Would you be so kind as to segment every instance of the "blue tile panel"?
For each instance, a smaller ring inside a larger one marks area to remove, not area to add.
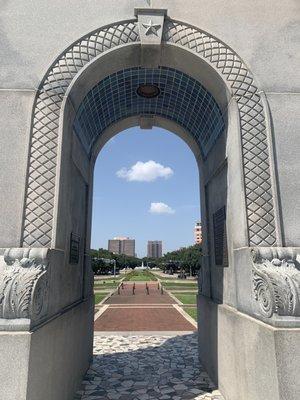
[[[174,121],[187,130],[195,139],[200,146],[202,157],[206,157],[217,139],[223,131],[225,126],[221,110],[212,96],[199,82],[187,75],[174,69],[164,67],[154,68],[147,68],[137,67],[119,71],[107,77],[101,81],[86,95],[77,112],[74,123],[74,128],[87,153],[90,154],[94,144],[97,139],[105,129],[115,122],[128,117],[138,115],[157,115]],[[158,85],[161,94],[154,98],[142,98],[137,93],[137,88],[142,84],[149,84]]]

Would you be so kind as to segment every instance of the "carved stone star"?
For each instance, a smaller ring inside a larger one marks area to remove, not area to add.
[[[145,33],[146,35],[153,34],[157,36],[158,36],[157,31],[160,29],[161,25],[159,24],[153,24],[151,18],[148,24],[142,24],[146,29]]]

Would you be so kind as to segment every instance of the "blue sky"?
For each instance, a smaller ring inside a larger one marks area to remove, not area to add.
[[[197,165],[193,154],[185,142],[174,134],[162,129],[142,130],[138,128],[131,128],[120,133],[108,142],[100,153],[96,162],[94,174],[93,218],[92,229],[92,248],[107,247],[108,239],[118,236],[128,236],[136,240],[136,254],[141,257],[146,255],[147,240],[163,240],[163,253],[193,244],[193,228],[195,221],[200,219],[199,194],[199,178]]]

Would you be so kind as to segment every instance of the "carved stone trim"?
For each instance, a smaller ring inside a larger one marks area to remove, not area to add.
[[[300,316],[300,255],[295,253],[293,249],[285,248],[272,248],[267,250],[265,249],[260,251],[259,249],[253,250],[253,266],[252,271],[254,298],[258,303],[261,314],[266,318],[270,318],[275,314],[282,316]]]
[[[101,53],[125,44],[140,42],[139,30],[136,19],[104,27],[85,36],[67,49],[50,68],[41,83],[34,107],[33,120],[25,210],[23,238],[23,245],[49,247],[51,243],[53,226],[53,212],[55,192],[59,119],[62,100],[71,82],[77,73],[88,63]],[[265,112],[259,92],[252,75],[238,55],[228,46],[213,36],[197,28],[167,18],[163,26],[162,41],[186,48],[208,61],[220,74],[230,87],[238,105],[241,124],[242,152],[244,173],[249,242],[249,246],[276,246],[276,229],[268,144],[265,120]]]
[[[12,248],[5,251],[2,263],[0,265],[0,318],[7,319],[15,319],[19,318],[30,319],[32,323],[42,319],[47,315],[48,305],[49,279],[47,271],[48,263],[48,249],[38,248]]]

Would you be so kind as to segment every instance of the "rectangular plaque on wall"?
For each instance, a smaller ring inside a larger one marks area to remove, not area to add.
[[[79,235],[72,233],[71,232],[70,246],[69,263],[72,264],[78,264],[79,260],[80,243],[80,239]]]
[[[217,210],[213,215],[213,221],[214,241],[215,263],[217,265],[224,266],[228,266],[227,248],[226,225],[226,211],[225,206]]]

